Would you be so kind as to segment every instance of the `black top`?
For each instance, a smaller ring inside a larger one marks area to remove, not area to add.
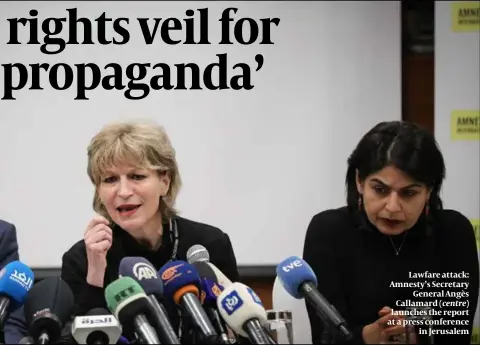
[[[354,336],[352,343],[363,343],[362,330],[365,325],[372,323],[379,318],[378,312],[383,306],[388,306],[395,310],[406,309],[405,301],[431,301],[435,303],[462,301],[457,307],[450,306],[441,308],[434,304],[433,309],[438,312],[458,310],[462,315],[453,317],[447,315],[435,316],[434,319],[453,320],[467,320],[468,326],[455,325],[433,326],[437,331],[458,330],[457,335],[433,334],[435,344],[452,343],[470,344],[473,323],[479,295],[479,263],[473,226],[468,219],[458,212],[451,210],[444,210],[439,213],[435,221],[427,220],[423,214],[414,227],[409,230],[398,256],[388,236],[381,233],[368,220],[363,212],[350,213],[346,207],[322,212],[314,216],[308,227],[304,247],[304,260],[311,265],[318,279],[318,290],[331,303],[346,320]],[[312,332],[313,343],[321,343],[323,323],[308,304],[307,306]],[[468,283],[468,288],[440,287],[434,284],[449,283]],[[413,278],[414,273],[440,273],[440,278]],[[443,293],[444,297],[413,297],[419,292],[432,292]],[[399,283],[426,283],[423,289],[416,287],[400,287]],[[400,247],[404,234],[391,237],[397,249]],[[457,273],[466,272],[466,278],[448,278],[445,274]],[[453,291],[463,294],[459,299],[446,295]],[[466,330],[468,334],[460,334]]]
[[[217,228],[176,216],[174,220],[177,224],[179,240],[176,260],[186,260],[186,254],[189,248],[196,244],[203,245],[208,251],[210,255],[210,261],[232,281],[239,281],[239,277],[235,255],[228,235]],[[74,295],[75,301],[75,311],[74,316],[82,315],[94,308],[104,308],[108,310],[104,294],[104,288],[96,287],[86,283],[87,269],[87,260],[85,243],[82,239],[74,245],[63,255],[61,276],[69,285]],[[113,238],[112,245],[107,254],[107,267],[104,278],[104,287],[105,287],[118,278],[118,270],[121,260],[128,256],[140,256],[150,261],[158,270],[172,258],[173,245],[168,224],[164,224],[164,228],[161,247],[156,251],[151,250],[138,242],[129,234],[117,226],[112,226]],[[179,322],[178,315],[172,301],[165,299],[164,304],[173,327],[177,329]]]

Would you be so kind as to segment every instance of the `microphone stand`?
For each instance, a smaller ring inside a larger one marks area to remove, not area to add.
[[[10,300],[7,298],[3,298],[1,299],[0,300],[0,325],[3,329],[3,326],[7,317],[8,313],[8,309],[10,305]]]
[[[324,323],[322,329],[321,341],[319,342],[322,344],[336,344],[337,342],[337,333],[335,329],[330,325],[328,323]]]

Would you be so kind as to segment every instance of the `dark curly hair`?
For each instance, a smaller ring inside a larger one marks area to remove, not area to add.
[[[443,208],[440,192],[445,175],[444,159],[436,141],[431,133],[414,123],[400,121],[380,122],[364,135],[348,159],[348,168],[346,176],[347,204],[350,211],[357,210],[359,194],[356,185],[356,171],[358,170],[359,178],[362,182],[369,175],[378,171],[389,165],[393,165],[417,181],[426,185],[431,191],[429,202],[430,212],[432,216]]]

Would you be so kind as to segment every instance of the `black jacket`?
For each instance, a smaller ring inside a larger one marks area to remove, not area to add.
[[[446,310],[457,310],[464,313],[460,316],[438,315],[433,319],[462,320],[467,322],[468,326],[435,326],[434,329],[441,330],[444,334],[434,334],[435,344],[454,343],[469,344],[479,295],[479,263],[473,226],[465,216],[453,210],[443,210],[433,219],[421,218],[404,239],[403,234],[391,237],[393,242],[371,225],[363,212],[350,213],[347,207],[323,211],[313,217],[307,231],[304,247],[304,258],[310,265],[318,278],[318,289],[346,320],[354,336],[352,343],[362,343],[362,328],[378,319],[378,312],[383,306],[388,306],[395,310],[403,310],[409,302],[461,301],[466,306],[446,307],[432,307],[437,312],[442,313]],[[313,343],[320,343],[322,338],[323,323],[311,307],[307,306],[311,324]],[[414,273],[423,274],[427,272],[441,274],[439,279],[415,278]],[[442,283],[469,283],[468,289],[441,286]],[[419,293],[444,291],[445,298],[430,297]],[[469,278],[447,278],[450,273],[464,272]],[[448,335],[444,333],[454,329],[467,331],[468,334]],[[462,298],[447,296],[447,292],[463,294]],[[402,245],[397,256],[393,244],[398,249]],[[420,287],[419,283],[429,283]]]
[[[195,244],[203,245],[208,251],[210,255],[210,261],[233,282],[239,281],[239,277],[235,255],[228,235],[215,227],[179,217],[174,217],[177,224],[179,241],[176,260],[186,260],[186,251]],[[85,242],[81,240],[76,243],[63,255],[62,261],[61,278],[67,282],[73,293],[75,302],[75,308],[72,319],[76,316],[83,315],[93,308],[103,308],[108,310],[104,295],[104,289],[90,285],[86,282],[87,270],[87,260]],[[112,229],[113,233],[113,243],[107,254],[107,267],[104,278],[104,288],[118,278],[118,270],[120,262],[125,256],[140,256],[150,261],[158,270],[171,259],[173,247],[168,226],[164,227],[161,247],[156,251],[152,251],[140,244],[125,231],[114,225]],[[167,310],[172,326],[177,329],[179,322],[176,306],[171,301],[165,300],[164,305]],[[24,317],[19,315],[14,321],[12,327],[22,330],[22,334],[27,335]],[[65,343],[71,343],[67,336],[68,332],[65,332]],[[188,336],[181,342],[190,343]]]
[[[19,260],[18,245],[16,231],[16,227],[12,224],[8,222],[4,221],[0,219],[0,270],[12,261]],[[6,343],[9,343],[11,341],[18,342],[21,338],[23,336],[14,330],[16,329],[8,328],[9,320],[6,320],[6,325],[3,330],[0,330],[0,342],[3,342],[4,338],[4,331],[5,333]],[[22,307],[20,312],[24,312]]]
[[[176,260],[186,260],[186,251],[195,244],[201,244],[207,249],[210,255],[210,261],[216,266],[232,281],[239,281],[236,259],[229,236],[217,228],[176,216],[179,239],[178,249]],[[74,245],[63,255],[61,276],[69,285],[74,295],[76,304],[75,315],[82,315],[94,308],[107,308],[104,295],[104,288],[100,288],[86,284],[87,268],[87,261],[85,244],[82,239]],[[113,226],[113,243],[107,254],[107,267],[104,278],[105,287],[118,278],[118,270],[120,262],[125,256],[138,256],[143,257],[151,262],[157,270],[170,260],[173,249],[173,244],[169,234],[171,229],[165,228],[162,239],[162,244],[158,251],[152,251],[140,244],[124,230]]]
[[[196,244],[203,245],[208,251],[210,255],[210,262],[220,269],[232,282],[239,281],[239,277],[235,255],[228,235],[215,227],[176,216],[173,221],[177,223],[178,235],[178,248],[175,260],[187,260],[186,255],[189,248]],[[112,226],[113,236],[113,243],[107,254],[107,267],[104,278],[104,288],[118,278],[118,270],[120,262],[126,256],[140,256],[150,261],[158,270],[172,258],[173,246],[174,239],[170,236],[172,230],[165,223],[161,246],[157,251],[153,251],[138,242],[125,231],[117,226]],[[86,282],[87,270],[87,261],[85,244],[83,240],[78,242],[64,254],[61,275],[71,288],[75,299],[75,311],[73,316],[82,315],[94,308],[107,308],[103,288],[92,286]],[[180,320],[175,305],[166,298],[163,303],[168,313],[169,318],[174,329],[178,329]],[[184,337],[183,342],[191,340],[185,333],[185,328],[182,333]]]

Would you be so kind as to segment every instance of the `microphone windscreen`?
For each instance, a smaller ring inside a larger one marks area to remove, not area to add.
[[[60,336],[59,332],[65,323],[69,320],[74,308],[74,296],[68,284],[59,277],[50,277],[42,280],[34,285],[28,294],[25,300],[24,309],[25,316],[27,323],[30,327],[30,335],[36,337],[40,334],[32,334],[41,332],[41,328],[53,327],[49,331],[56,336]],[[60,324],[53,324],[50,322],[52,313]],[[46,322],[35,322],[34,329],[32,323],[40,318],[45,317]]]
[[[178,261],[172,261],[166,264],[160,269],[159,274],[164,286],[164,293],[166,297],[171,298],[177,303],[178,303],[175,293],[179,290],[187,286],[192,289],[187,292],[191,292],[195,294],[199,297],[200,282],[200,278],[197,271],[194,266],[184,261],[176,260]]]
[[[216,278],[218,283],[225,288],[228,286],[229,286],[233,283],[225,276],[225,274],[219,270],[216,266],[211,263],[207,263],[215,274]]]
[[[111,312],[120,322],[124,326],[128,327],[126,332],[130,333],[134,316],[145,312],[148,308],[148,301],[145,293],[139,284],[132,277],[122,277],[109,284],[105,290],[105,297],[107,304],[107,306]]]
[[[5,267],[0,270],[0,295],[7,296],[11,301],[11,310],[17,308],[23,304],[28,292],[31,288],[34,282],[34,274],[30,268],[26,265],[17,260],[9,263]]]
[[[216,305],[217,298],[223,290],[225,288],[219,284],[216,277],[215,273],[207,262],[195,262],[193,264],[199,273],[201,286],[200,301],[202,304],[211,305]]]
[[[260,299],[256,293],[249,287],[239,282],[235,282],[225,289],[219,296],[217,300],[217,307],[222,317],[229,326],[238,334],[244,337],[248,336],[243,327],[248,320],[254,319],[258,319],[263,327],[267,321],[267,317],[266,312]]]
[[[119,277],[132,277],[142,288],[146,295],[154,295],[160,298],[163,298],[163,283],[154,267],[147,259],[140,257],[126,257],[121,260],[119,268]]]
[[[63,324],[67,322],[74,307],[74,298],[71,290],[67,283],[58,277],[50,277],[42,280],[34,285],[27,295],[24,306],[25,316],[28,324],[30,323],[34,317],[38,316],[38,312],[46,310],[55,315]]]
[[[212,269],[209,264],[205,262],[197,261],[192,264],[196,269],[198,273],[201,278],[207,278],[213,281],[218,282],[215,273]]]
[[[200,300],[202,304],[208,305],[212,305],[216,306],[217,301],[218,297],[224,289],[222,286],[207,278],[201,278],[201,289]]]
[[[203,246],[198,244],[194,245],[188,249],[186,256],[188,263],[192,264],[192,263],[201,261],[204,262],[209,262],[210,258],[208,250]]]
[[[35,344],[35,342],[33,338],[29,336],[26,336],[22,338],[18,343],[19,344]]]
[[[317,279],[315,274],[311,268],[306,261],[297,256],[292,256],[282,261],[277,267],[276,270],[277,276],[285,290],[293,297],[299,299],[303,298],[299,291],[299,288],[302,283],[308,282],[312,282],[317,287]]]
[[[107,315],[111,315],[111,312],[107,310],[104,308],[95,308],[90,310],[84,315],[87,316],[98,316]]]
[[[117,344],[130,344],[130,343],[126,337],[122,336],[121,335],[117,342]]]

